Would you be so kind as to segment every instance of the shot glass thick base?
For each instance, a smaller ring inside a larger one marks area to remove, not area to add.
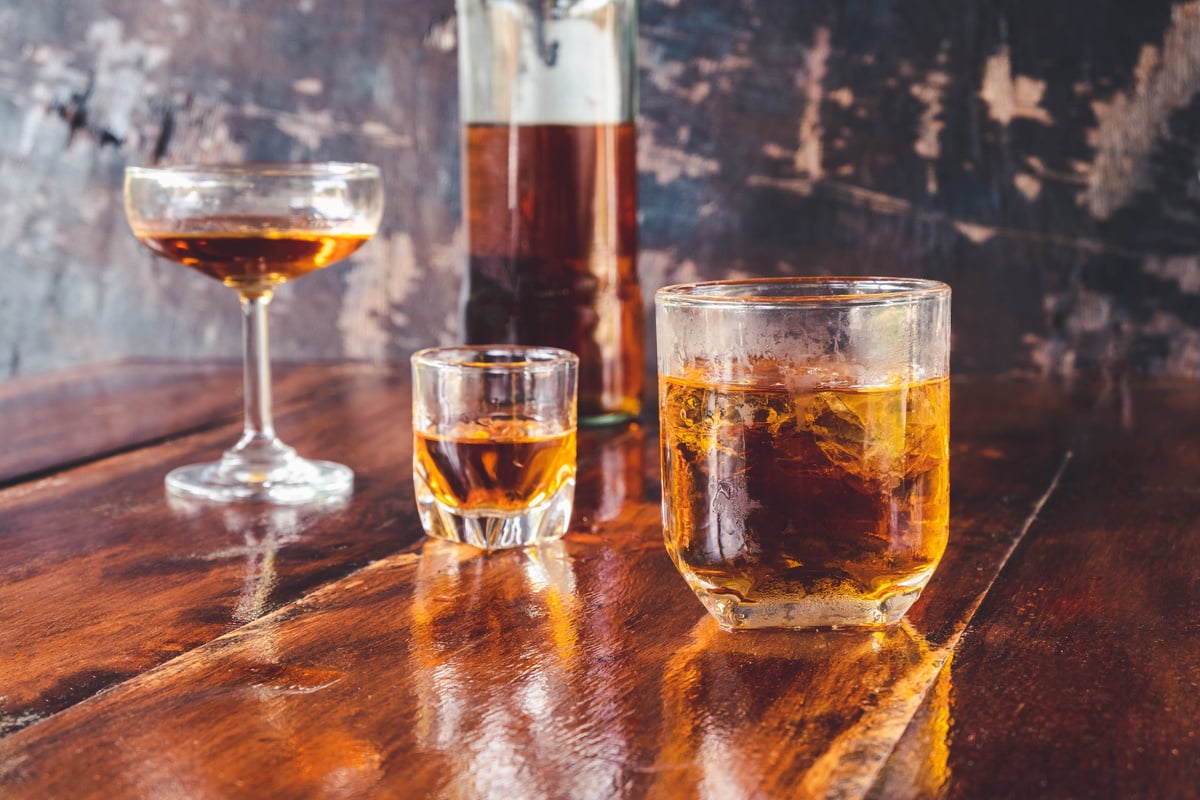
[[[894,591],[882,598],[850,594],[825,593],[804,595],[791,595],[744,600],[731,593],[714,593],[689,581],[701,602],[722,628],[727,630],[773,628],[816,629],[881,629],[898,623],[920,595],[931,574],[931,569],[928,574],[894,587]]]
[[[474,546],[488,551],[537,545],[559,539],[568,531],[574,498],[574,481],[569,481],[547,502],[518,511],[503,511],[492,509],[470,509],[452,508],[439,503],[428,488],[421,485],[418,479],[417,502],[420,519],[427,534],[433,537]]]

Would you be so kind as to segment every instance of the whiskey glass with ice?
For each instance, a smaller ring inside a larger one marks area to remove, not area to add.
[[[724,628],[792,627],[805,628],[884,627],[900,620],[928,582],[947,544],[949,489],[949,376],[950,288],[931,280],[887,278],[785,278],[712,282],[663,288],[656,296],[665,543],[676,566],[707,609]]]

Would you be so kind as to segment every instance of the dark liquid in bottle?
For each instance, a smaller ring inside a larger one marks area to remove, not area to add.
[[[637,270],[636,130],[632,123],[613,125],[542,125],[472,124],[465,128],[465,187],[470,254],[462,326],[468,344],[513,343],[561,347],[579,354],[579,419],[584,422],[618,421],[638,415],[643,381],[643,309]]]

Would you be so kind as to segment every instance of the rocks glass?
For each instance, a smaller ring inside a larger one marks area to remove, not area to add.
[[[724,628],[793,627],[881,627],[897,622],[919,596],[942,556],[947,541],[949,486],[948,468],[950,288],[936,281],[888,278],[787,278],[712,282],[663,288],[656,296],[665,540],[671,558],[703,604]]]

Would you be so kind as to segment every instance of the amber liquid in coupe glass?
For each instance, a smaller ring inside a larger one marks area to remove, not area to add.
[[[314,230],[312,221],[302,218],[230,218],[213,217],[181,220],[169,230],[148,232],[135,231],[136,237],[151,250],[236,289],[261,289],[278,285],[341,260],[359,249],[371,236],[364,233],[343,233]]]

